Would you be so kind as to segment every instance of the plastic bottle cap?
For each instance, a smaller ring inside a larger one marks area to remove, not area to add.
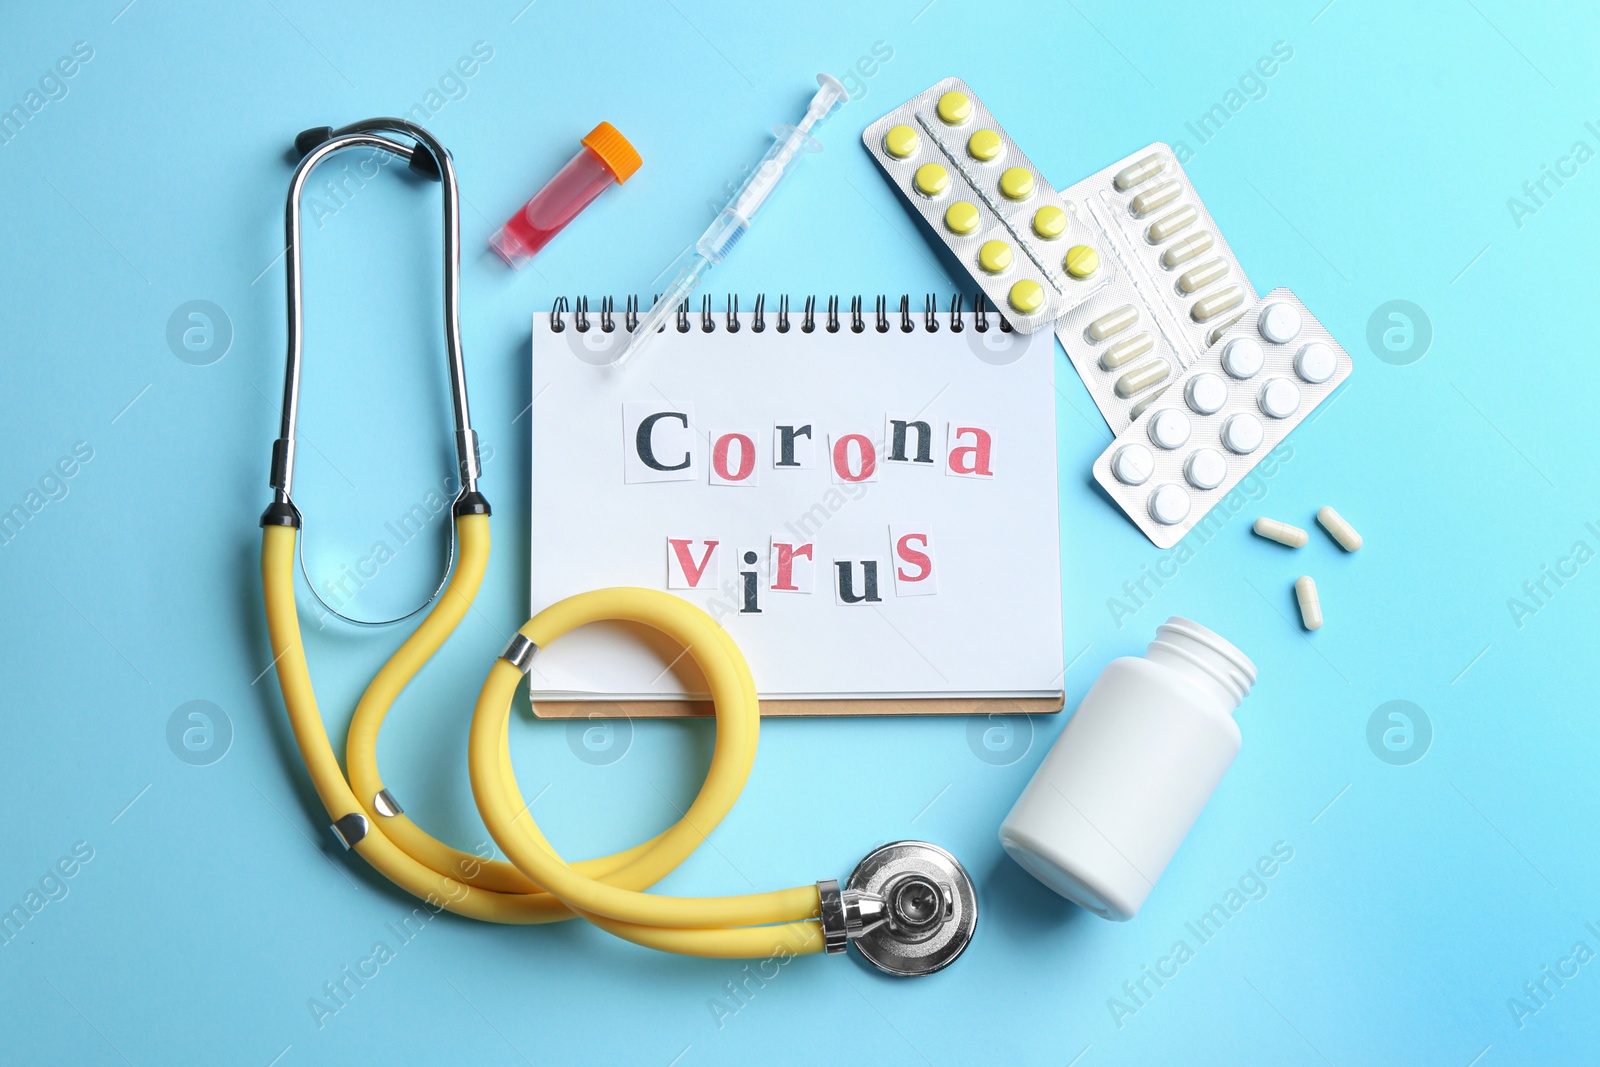
[[[623,183],[637,171],[643,162],[639,153],[617,129],[607,122],[601,122],[583,138],[581,143],[596,155],[616,179],[619,184]]]

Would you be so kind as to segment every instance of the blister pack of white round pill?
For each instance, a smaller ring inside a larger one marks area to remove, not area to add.
[[[1087,222],[1071,211],[961,78],[945,78],[867,127],[863,142],[890,182],[961,262],[990,301],[1019,332],[1032,333],[1049,327],[1062,313],[1083,303],[1115,280],[1118,271]]]
[[[1256,300],[1256,292],[1168,145],[1156,142],[1062,191],[1068,210],[1086,221],[1106,252],[1119,260],[1120,277],[1058,320],[1056,334],[1114,434],[1119,433],[1160,397],[1176,377],[1201,356]]]
[[[1243,478],[1350,375],[1353,365],[1349,355],[1291,291],[1280,287],[1252,306],[1138,419],[1125,428],[1093,464],[1094,477],[1155,545],[1165,549],[1177,543]]]

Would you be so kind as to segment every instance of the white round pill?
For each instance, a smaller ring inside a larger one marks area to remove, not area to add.
[[[1154,469],[1154,459],[1149,449],[1140,444],[1134,443],[1119,448],[1110,461],[1111,473],[1122,483],[1134,486],[1140,485],[1149,479]]]
[[[1224,370],[1232,377],[1243,380],[1252,377],[1263,368],[1265,355],[1261,344],[1251,337],[1241,337],[1231,341],[1225,346],[1221,359]]]
[[[1149,496],[1148,508],[1151,516],[1155,521],[1164,525],[1175,525],[1182,522],[1188,515],[1190,508],[1188,493],[1180,486],[1170,483],[1159,485]]]
[[[1277,344],[1285,344],[1291,341],[1299,334],[1301,327],[1301,315],[1294,306],[1285,302],[1274,302],[1263,309],[1258,320],[1258,329],[1263,338]]]
[[[1152,414],[1148,426],[1148,432],[1152,442],[1162,449],[1170,450],[1178,448],[1186,442],[1190,435],[1190,425],[1188,417],[1175,408],[1165,408]]]
[[[1331,346],[1319,341],[1312,341],[1301,347],[1295,358],[1294,367],[1297,375],[1307,383],[1318,384],[1328,381],[1333,375],[1337,367],[1337,357]]]
[[[1196,488],[1202,490],[1216,489],[1226,477],[1227,464],[1222,454],[1214,449],[1200,448],[1190,455],[1184,466],[1184,473],[1187,481]]]
[[[1246,455],[1259,448],[1264,438],[1264,429],[1259,419],[1249,413],[1241,413],[1230,416],[1225,422],[1221,432],[1222,443],[1231,451],[1237,454]]]
[[[1220,410],[1227,400],[1227,385],[1220,376],[1204,371],[1191,379],[1185,390],[1185,399],[1191,410],[1201,415],[1211,415]]]
[[[1263,413],[1274,419],[1284,419],[1290,417],[1298,410],[1300,403],[1300,392],[1297,386],[1288,379],[1275,377],[1268,380],[1263,386],[1258,397],[1258,404]]]

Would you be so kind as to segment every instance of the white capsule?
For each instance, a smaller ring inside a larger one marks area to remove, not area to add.
[[[1198,218],[1198,213],[1192,205],[1184,205],[1156,220],[1147,227],[1146,236],[1150,243],[1159,244],[1195,223]]]
[[[1230,267],[1224,258],[1219,257],[1188,270],[1179,276],[1177,280],[1178,289],[1185,294],[1191,294],[1218,280],[1227,274]]]
[[[1317,512],[1317,520],[1337,543],[1348,552],[1354,552],[1362,547],[1363,540],[1360,534],[1341,516],[1333,508],[1325,506]]]
[[[1274,419],[1285,419],[1295,414],[1300,404],[1300,391],[1289,379],[1274,377],[1263,384],[1258,396],[1258,405],[1263,413]]]
[[[1170,375],[1170,368],[1166,361],[1161,359],[1154,359],[1128,371],[1116,381],[1115,390],[1118,396],[1124,399],[1130,398],[1147,389],[1164,381]]]
[[[1225,480],[1227,472],[1227,463],[1221,453],[1212,448],[1201,448],[1194,451],[1185,462],[1184,471],[1186,480],[1196,489],[1209,490],[1217,488]]]
[[[1158,153],[1153,153],[1125,167],[1114,176],[1113,183],[1116,190],[1125,191],[1158,175],[1165,169],[1166,162],[1163,156]]]
[[[1164,450],[1174,450],[1186,443],[1190,435],[1190,422],[1186,415],[1174,408],[1165,408],[1153,414],[1148,425],[1148,433],[1153,443]]]
[[[1130,304],[1116,309],[1092,321],[1087,328],[1087,333],[1090,339],[1097,342],[1102,341],[1134,324],[1139,316],[1138,308]]]
[[[1162,257],[1161,263],[1167,268],[1176,268],[1209,250],[1215,242],[1211,232],[1202,230],[1186,237],[1169,247]]]
[[[1228,285],[1196,301],[1191,309],[1191,316],[1196,322],[1203,323],[1234,309],[1244,302],[1244,291],[1240,286]]]
[[[1135,421],[1159,400],[1170,387],[1164,385],[1138,401],[1129,411],[1128,417],[1130,422]]]
[[[1130,205],[1133,215],[1141,217],[1169,203],[1180,195],[1182,186],[1176,181],[1168,181],[1152,187],[1137,195],[1131,200]]]
[[[1303,380],[1312,384],[1320,384],[1329,380],[1337,370],[1337,357],[1331,346],[1319,341],[1314,341],[1303,345],[1295,357],[1294,366],[1296,374]]]
[[[1221,377],[1209,372],[1202,372],[1191,378],[1185,389],[1185,399],[1191,410],[1200,415],[1213,415],[1226,404],[1228,393],[1227,385]]]
[[[1133,486],[1141,485],[1149,479],[1154,469],[1154,460],[1150,450],[1141,444],[1131,443],[1120,448],[1114,453],[1110,463],[1111,472],[1121,483]]]
[[[1210,329],[1206,338],[1206,343],[1208,347],[1216,344],[1221,338],[1232,326],[1243,318],[1246,312],[1243,308],[1238,311],[1225,317]]]
[[[1253,338],[1247,337],[1239,337],[1231,341],[1225,346],[1221,358],[1223,368],[1232,377],[1242,380],[1248,379],[1259,373],[1264,364],[1265,356],[1264,350],[1260,343]]]
[[[1258,329],[1263,338],[1277,344],[1285,344],[1291,341],[1299,334],[1301,327],[1301,315],[1294,306],[1286,302],[1279,301],[1267,305],[1260,314],[1258,321]]]
[[[1100,361],[1103,368],[1109,370],[1116,369],[1149,352],[1153,347],[1154,343],[1152,335],[1146,332],[1141,332],[1118,341],[1111,345],[1102,353]]]
[[[1308,535],[1306,531],[1290,524],[1261,516],[1253,525],[1254,534],[1292,548],[1304,547],[1308,541]]]
[[[1311,576],[1301,576],[1295,583],[1294,587],[1305,630],[1314,631],[1320,629],[1323,624],[1323,618],[1318,591]]]
[[[1150,494],[1148,505],[1150,514],[1155,521],[1164,525],[1175,525],[1182,522],[1189,514],[1190,504],[1187,492],[1176,484],[1168,483],[1159,486]]]

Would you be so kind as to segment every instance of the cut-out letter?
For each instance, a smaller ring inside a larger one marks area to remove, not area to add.
[[[623,403],[624,482],[639,483],[694,480],[697,476],[695,460],[696,447],[692,406],[673,408],[651,401]]]
[[[925,464],[932,468],[935,462],[932,456],[933,441],[931,423],[925,420],[913,419],[901,419],[886,416],[886,450],[885,461],[892,462]]]
[[[950,422],[948,426],[948,449],[946,473],[955,476],[982,478],[994,478],[993,459],[995,432],[989,427]]]
[[[785,592],[811,593],[814,585],[814,543],[804,543],[782,542],[772,539],[769,556],[770,574],[770,590]]]
[[[930,525],[926,523],[890,524],[890,536],[896,596],[932,595],[938,592],[938,577],[935,561]]]
[[[872,441],[865,434],[853,433],[830,437],[830,463],[833,479],[837,483],[846,484],[877,480],[877,451]]]
[[[878,583],[879,560],[856,561],[835,559],[834,563],[836,603],[843,605],[852,605],[881,602]],[[855,570],[858,562],[860,567],[859,580]]]
[[[712,435],[710,457],[710,483],[716,485],[734,485],[753,486],[757,485],[756,468],[756,448],[753,433],[727,432]]]
[[[814,445],[812,425],[808,423],[781,423],[774,426],[773,451],[773,467],[780,469],[808,469],[814,466]]]
[[[718,547],[720,542],[716,540],[698,540],[683,538],[667,538],[668,587],[672,589],[715,589],[718,584]],[[694,545],[698,545],[704,546],[696,561]]]

